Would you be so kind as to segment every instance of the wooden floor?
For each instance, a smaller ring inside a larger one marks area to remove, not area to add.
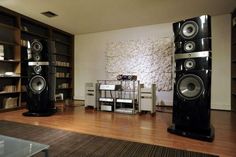
[[[215,128],[215,139],[212,143],[200,141],[171,134],[166,131],[167,127],[171,124],[171,120],[172,114],[168,113],[158,112],[153,118],[150,114],[138,115],[130,115],[106,112],[100,112],[91,110],[85,111],[83,106],[77,105],[74,107],[67,107],[65,111],[61,112],[49,117],[25,117],[21,114],[27,110],[24,109],[10,112],[0,113],[0,119],[24,123],[68,130],[83,133],[126,140],[146,143],[188,150],[216,154],[227,157],[232,157],[236,156],[236,114],[234,113],[222,111],[212,111],[212,123]]]

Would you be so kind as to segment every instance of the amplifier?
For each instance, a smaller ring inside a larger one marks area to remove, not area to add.
[[[110,105],[101,105],[101,111],[113,111],[113,107]]]
[[[117,99],[116,102],[119,103],[132,103],[133,102],[132,99]]]
[[[105,84],[101,84],[99,87],[100,90],[111,90],[112,91],[121,89],[121,85],[111,85]]]
[[[102,102],[113,102],[113,98],[101,98],[103,97],[99,98],[99,101]]]
[[[117,80],[127,80],[136,81],[137,80],[137,76],[135,75],[124,75],[122,74],[117,76]]]

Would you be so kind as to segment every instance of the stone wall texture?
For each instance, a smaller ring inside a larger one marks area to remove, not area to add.
[[[142,83],[147,87],[154,83],[157,84],[158,91],[168,91],[172,89],[172,69],[173,47],[173,40],[170,38],[163,38],[156,40],[149,39],[143,40],[131,40],[125,41],[111,42],[107,43],[105,54],[106,58],[106,72],[107,78],[112,80],[116,79],[116,76],[120,74],[137,75],[138,79]]]

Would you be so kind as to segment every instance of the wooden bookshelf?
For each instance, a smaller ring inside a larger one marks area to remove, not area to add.
[[[43,40],[47,41],[48,50],[49,60],[51,67],[55,67],[55,73],[50,75],[55,78],[56,82],[55,91],[64,94],[65,99],[73,99],[73,87],[74,89],[73,81],[73,70],[74,36],[71,34],[63,31],[56,28],[43,23],[10,10],[6,8],[0,6],[0,71],[0,112],[4,111],[8,111],[12,109],[5,109],[3,103],[6,98],[17,98],[17,103],[13,109],[21,108],[26,103],[27,91],[22,90],[22,86],[27,86],[29,79],[27,75],[27,45],[23,45],[21,41],[31,41],[34,39]],[[56,78],[56,72],[65,73],[68,77]],[[63,83],[67,85],[66,88],[56,88]],[[13,90],[5,90],[5,88],[9,88],[9,86],[13,86],[16,88]],[[52,56],[56,57],[55,58],[55,62],[59,60],[58,64],[53,65],[54,61]],[[13,75],[6,75],[8,71],[13,73]]]
[[[231,109],[232,111],[236,111],[236,9],[235,9],[232,14],[232,21],[231,19],[232,23],[231,36]]]

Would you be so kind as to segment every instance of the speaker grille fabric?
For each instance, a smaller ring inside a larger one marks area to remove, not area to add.
[[[178,80],[177,85],[177,91],[180,95],[183,98],[187,100],[192,100],[196,99],[203,93],[204,89],[204,85],[202,80],[199,76],[192,74],[188,74],[183,76]]]
[[[198,24],[196,22],[192,21],[188,21],[184,23],[181,27],[180,31],[180,35],[185,39],[189,39],[193,38],[197,35],[198,31],[199,27],[198,29]]]
[[[30,90],[34,91],[33,92],[33,93],[40,94],[46,87],[46,82],[45,80],[42,76],[38,75],[34,75],[36,76],[32,77],[29,83]]]

